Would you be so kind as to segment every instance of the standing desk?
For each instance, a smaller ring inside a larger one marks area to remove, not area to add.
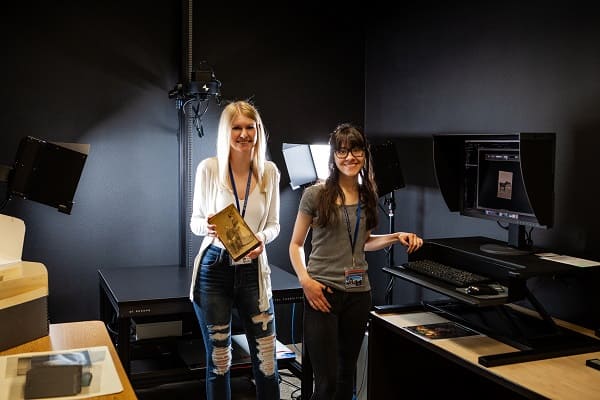
[[[501,284],[505,289],[503,293],[490,296],[480,296],[468,294],[455,286],[431,277],[399,267],[387,267],[383,269],[386,273],[440,293],[452,299],[448,302],[427,302],[428,306],[472,325],[476,325],[483,333],[524,350],[517,354],[510,353],[485,356],[479,361],[488,366],[553,357],[599,350],[600,342],[580,333],[557,326],[552,317],[528,287],[527,282],[530,278],[546,276],[577,276],[584,280],[586,273],[592,268],[581,268],[563,263],[552,261],[539,257],[535,253],[546,252],[540,249],[535,249],[534,253],[517,256],[487,253],[481,250],[481,245],[490,243],[503,244],[500,241],[482,237],[464,237],[427,240],[419,251],[409,254],[409,261],[428,259],[461,269],[483,275]],[[521,300],[528,300],[541,319],[541,323],[522,320],[522,314],[513,315],[505,306]]]
[[[368,368],[368,399],[392,398],[403,393],[418,393],[420,398],[501,399],[538,399],[589,400],[598,399],[600,391],[600,371],[587,367],[584,360],[600,357],[600,352],[583,353],[562,357],[510,364],[486,368],[478,363],[478,358],[484,355],[518,350],[506,344],[484,335],[469,336],[450,339],[427,340],[406,331],[401,327],[414,325],[422,310],[407,307],[403,312],[384,314],[372,313],[369,329]],[[556,319],[557,324],[593,337],[593,331]],[[526,313],[526,309],[515,306],[520,311]]]
[[[490,277],[506,287],[507,294],[494,296],[474,296],[463,293],[453,286],[432,278],[401,268],[384,268],[385,272],[450,297],[451,301],[429,302],[422,306],[406,307],[398,314],[372,314],[369,330],[369,399],[378,399],[386,393],[413,388],[424,398],[445,397],[471,399],[500,399],[547,398],[583,400],[597,398],[600,391],[600,372],[585,366],[585,359],[600,357],[600,342],[591,331],[553,318],[531,292],[526,283],[529,278],[544,276],[584,276],[585,269],[540,258],[534,254],[515,256],[488,254],[480,250],[481,244],[502,242],[482,237],[429,239],[420,250],[409,255],[409,260],[429,259]],[[418,319],[433,313],[454,320],[480,331],[480,335],[446,339],[430,340],[410,333],[402,327],[421,324]],[[535,311],[514,305],[513,301],[528,299]]]
[[[124,390],[122,392],[108,395],[91,397],[88,399],[97,400],[133,400],[137,399],[136,395],[121,363],[103,322],[99,321],[83,321],[79,322],[52,324],[49,325],[49,335],[26,343],[0,352],[1,356],[32,352],[40,352],[66,350],[78,348],[94,347],[99,346],[107,346]]]
[[[131,372],[131,352],[130,333],[132,326],[132,319],[136,317],[152,317],[194,313],[189,296],[192,274],[192,270],[174,265],[166,266],[146,266],[111,268],[102,268],[98,270],[100,291],[100,317],[106,323],[116,325],[115,340],[118,354],[128,375],[133,379]],[[276,266],[271,265],[271,278],[274,304],[298,303],[303,301],[303,292],[296,276]],[[302,366],[295,360],[284,360],[285,366],[296,375],[301,376],[303,393],[312,393],[312,368],[308,358],[303,351]],[[140,374],[140,380],[173,380],[180,376],[198,376],[185,368],[176,368],[169,372],[163,372],[156,374]]]

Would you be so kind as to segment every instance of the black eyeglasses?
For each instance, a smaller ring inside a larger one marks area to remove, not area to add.
[[[350,152],[354,157],[364,157],[365,153],[365,149],[361,147],[355,147],[351,149],[350,150],[346,148],[341,148],[334,151],[335,154],[337,158],[343,159],[347,157]]]

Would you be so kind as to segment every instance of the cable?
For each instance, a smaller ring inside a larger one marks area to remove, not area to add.
[[[182,107],[183,112],[186,117],[187,115],[187,114],[185,110],[185,107],[191,102],[197,99],[193,98],[192,98],[187,100],[186,100]]]
[[[279,373],[280,377],[280,383],[283,383],[287,385],[296,389],[301,389],[300,387],[292,382],[285,379],[281,378],[282,374],[281,372]],[[291,373],[289,376],[293,376]]]
[[[291,336],[292,344],[297,353],[301,353],[301,350],[298,348],[294,337],[295,337],[294,330],[295,332],[295,309],[296,303],[292,303],[291,325]]]
[[[393,291],[395,280],[394,276],[390,275],[388,283],[385,292],[384,301],[385,299],[386,304],[391,304],[393,297]],[[392,267],[393,262],[392,257],[392,245],[388,246],[383,249],[385,253],[386,257],[387,265],[388,267]],[[382,206],[380,201],[377,202],[380,210],[386,215],[386,217],[390,218],[390,210],[387,210]],[[389,199],[385,199],[386,204],[389,204]]]
[[[294,400],[301,400],[301,393],[298,393],[302,390],[300,389],[295,389],[291,394],[291,399]]]
[[[529,247],[533,247],[532,232],[534,228],[535,227],[531,227],[530,226],[529,231],[525,230],[525,244]],[[507,226],[502,225],[500,221],[496,221],[499,227],[508,231],[510,224],[505,225]]]
[[[393,292],[394,285],[395,281],[393,278],[390,278],[387,285],[385,293],[385,300],[386,304],[391,304],[391,299],[392,299],[391,295]]]
[[[209,104],[209,100],[207,99],[202,100],[197,97],[193,97],[185,102],[182,107],[184,115],[187,117],[186,106],[191,103],[192,103],[191,107],[193,112],[192,117],[192,123],[195,128],[197,133],[200,138],[204,136],[202,124],[202,117],[206,112],[208,108]],[[200,103],[205,103],[204,109],[200,112]]]
[[[526,230],[525,234],[526,238],[525,236],[526,245],[529,247],[533,247],[532,232],[534,228],[535,227],[531,227],[528,232]]]
[[[359,398],[362,393],[366,388],[367,375],[367,371],[368,367],[367,368],[363,368],[362,375],[360,378],[360,382],[356,382],[355,394],[355,398]],[[365,356],[368,361],[368,348],[367,348]]]
[[[498,225],[499,226],[503,229],[508,230],[509,228],[509,224],[505,225],[507,226],[502,225],[500,221],[496,221]]]
[[[7,191],[5,199],[0,203],[0,212],[2,212],[7,205],[11,197],[8,191]]]

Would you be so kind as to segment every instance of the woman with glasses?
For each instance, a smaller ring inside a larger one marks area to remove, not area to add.
[[[352,400],[356,364],[364,336],[372,302],[365,251],[375,251],[397,243],[406,247],[410,254],[423,244],[423,240],[413,233],[398,232],[390,234],[377,235],[370,233],[377,225],[377,192],[373,174],[368,143],[364,134],[352,124],[345,123],[338,126],[330,135],[329,176],[326,181],[307,188],[302,195],[289,249],[290,259],[304,292],[304,342],[314,370],[315,388],[312,399]],[[304,249],[305,239],[312,228],[312,249],[306,264]]]

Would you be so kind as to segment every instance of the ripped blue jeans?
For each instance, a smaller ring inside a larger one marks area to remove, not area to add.
[[[269,310],[261,312],[258,308],[259,289],[258,278],[258,265],[255,259],[251,264],[229,265],[229,258],[226,251],[211,245],[206,250],[201,260],[194,287],[194,307],[201,329],[207,357],[206,364],[206,394],[208,400],[231,399],[230,372],[232,358],[231,343],[231,328],[233,307],[237,308],[249,346],[253,374],[256,386],[257,400],[280,400],[279,377],[277,367],[274,305],[271,300]]]

